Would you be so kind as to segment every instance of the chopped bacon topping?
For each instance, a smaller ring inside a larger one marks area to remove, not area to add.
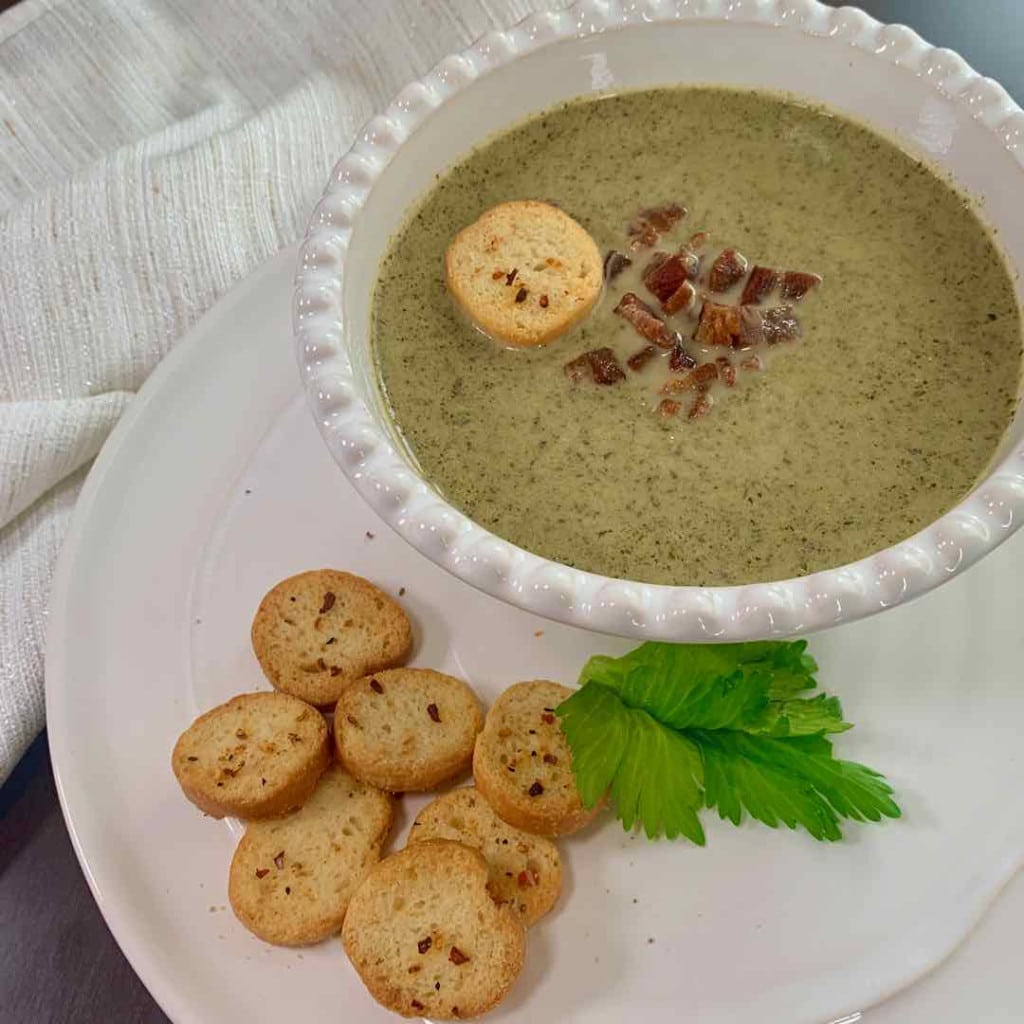
[[[715,363],[718,369],[718,375],[727,387],[734,387],[736,382],[736,369],[730,360],[726,356],[716,357]]]
[[[632,371],[639,372],[658,353],[659,349],[653,345],[647,345],[628,358],[627,364]]]
[[[669,360],[669,369],[676,372],[691,369],[697,366],[697,360],[678,342],[672,351]]]
[[[700,344],[712,347],[738,346],[741,336],[741,322],[740,307],[721,304],[705,300],[702,307],[698,323],[693,338]]]
[[[588,373],[595,383],[603,385],[611,385],[625,378],[625,374],[618,362],[613,350],[607,347],[602,347],[584,353],[564,366],[567,376],[574,382],[580,382]]]
[[[677,414],[681,408],[681,404],[679,401],[669,398],[662,399],[657,407],[657,414],[663,418],[668,418]]]
[[[641,336],[662,348],[673,348],[679,336],[668,327],[649,305],[632,292],[628,292],[623,295],[614,312],[630,322]]]
[[[604,279],[608,282],[612,281],[624,270],[632,264],[632,259],[628,256],[616,250],[610,250],[606,255],[603,266]]]
[[[741,334],[740,343],[743,348],[763,343],[772,344],[799,338],[801,334],[800,326],[790,306],[779,306],[762,310],[748,307],[741,307]]]
[[[783,299],[794,301],[799,301],[809,291],[821,283],[822,278],[818,275],[813,273],[794,271],[785,271],[782,275],[780,293]]]
[[[661,389],[661,393],[665,395],[671,395],[689,391],[705,392],[718,377],[718,368],[715,363],[704,363],[677,378],[669,380]]]
[[[711,268],[708,281],[709,290],[716,293],[726,291],[738,282],[745,274],[749,265],[747,259],[736,250],[730,248],[722,251],[714,261]]]
[[[693,420],[705,416],[711,409],[713,402],[711,396],[702,393],[695,400],[688,414],[688,419]]]
[[[642,210],[635,216],[628,226],[627,233],[630,239],[630,247],[633,251],[654,246],[661,236],[670,231],[686,214],[685,208],[677,203],[669,203]]]
[[[694,253],[682,251],[674,254],[655,253],[642,274],[643,283],[663,304],[674,295],[683,283],[696,277],[699,271],[699,259]]]
[[[752,269],[743,291],[740,301],[741,305],[757,304],[776,287],[778,280],[778,272],[772,268],[756,265]]]
[[[669,315],[679,312],[689,313],[696,300],[696,290],[690,280],[685,280],[669,298],[662,302],[662,310]]]

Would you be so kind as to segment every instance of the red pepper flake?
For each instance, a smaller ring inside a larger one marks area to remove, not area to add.
[[[777,271],[769,267],[755,265],[752,269],[743,291],[740,301],[741,305],[757,304],[777,286],[779,276]]]
[[[794,271],[785,271],[782,275],[780,293],[783,299],[798,301],[803,298],[806,293],[821,283],[822,278],[818,275],[813,273]]]
[[[547,308],[549,304],[549,298],[547,294],[542,294],[539,299],[539,304],[541,308]]]
[[[550,725],[554,723],[555,719],[553,714],[549,712],[544,712],[541,717],[543,722]]]
[[[336,595],[332,592],[326,592],[324,596],[322,605],[318,614],[325,614],[333,607],[336,601]]]
[[[653,345],[647,345],[631,356],[627,360],[628,367],[635,372],[639,372],[653,357],[657,355],[659,349]]]
[[[340,666],[331,666],[329,672],[330,676],[334,677],[340,674],[342,670]]]
[[[727,387],[734,387],[736,382],[736,369],[727,357],[722,356],[715,359],[715,363],[718,368],[718,375]]]
[[[535,871],[522,870],[517,877],[517,883],[520,889],[530,888],[536,886],[539,882],[539,874]]]
[[[261,786],[265,786],[266,784],[266,779],[263,777],[261,777]]]
[[[736,250],[730,248],[722,251],[714,261],[709,274],[708,287],[711,292],[722,292],[726,291],[739,281],[746,273],[749,264],[746,258]]]
[[[511,286],[514,282],[516,278],[518,273],[517,268],[513,268],[506,276],[505,281],[506,286]]]
[[[285,890],[285,895],[290,895],[291,891],[291,890],[290,886],[286,886],[284,892]]]
[[[544,791],[543,785],[538,781],[534,781],[527,793],[532,797],[540,796]]]
[[[455,966],[460,966],[468,962],[470,958],[464,954],[456,947],[452,945],[449,955],[449,959]]]
[[[384,692],[382,686],[377,679],[374,678],[370,680],[370,687],[375,693],[380,694]]]
[[[424,1005],[416,999],[413,999],[410,1004],[412,1009],[417,1011],[421,1011],[424,1009]]]
[[[422,966],[418,964],[414,964],[408,968],[408,974],[414,974],[420,972],[422,968]]]
[[[677,333],[670,329],[651,307],[632,292],[626,292],[613,311],[628,321],[642,337],[662,348],[669,349],[675,345],[678,339]]]
[[[555,765],[559,764],[557,756],[550,753],[545,753],[543,756],[543,761],[548,764]]]
[[[336,641],[336,637],[331,636],[325,642],[325,646],[333,645]]]
[[[255,870],[255,875],[257,879],[261,879],[265,877],[269,873],[269,869],[261,868]]]
[[[664,419],[670,418],[678,413],[681,407],[681,403],[675,400],[669,398],[665,398],[660,401],[656,411],[659,416]]]
[[[432,721],[440,724],[441,720],[438,707],[436,703],[432,703],[427,706],[427,712]]]
[[[492,274],[492,280],[496,281],[501,279],[506,274],[500,269],[496,269]]]
[[[418,942],[417,947],[420,954],[426,954],[432,946],[432,938],[428,936]]]
[[[624,254],[615,250],[610,250],[605,257],[603,268],[603,272],[605,281],[610,282],[632,264],[632,260]]]
[[[701,251],[710,239],[710,233],[705,231],[695,233],[691,236],[687,244],[687,248],[693,251]]]
[[[355,727],[359,726],[358,720],[349,713],[346,717],[346,721],[351,725]]]
[[[528,290],[524,287],[520,287],[516,294],[514,299],[515,303],[520,304],[525,301],[528,295]]]
[[[542,630],[537,630],[534,632],[534,636],[538,638],[544,635],[544,631]]]
[[[198,757],[194,756],[188,756],[186,761],[192,762],[196,762],[198,761]]]
[[[284,852],[282,849],[273,859],[275,865],[279,870],[284,868]]]

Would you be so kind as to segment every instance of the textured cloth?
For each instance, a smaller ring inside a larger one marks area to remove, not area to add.
[[[410,80],[491,28],[505,27],[532,10],[565,6],[540,0],[182,0],[25,0],[0,16],[0,408],[0,783],[43,725],[43,654],[47,595],[57,554],[86,468],[146,377],[181,336],[227,289],[275,252],[299,237],[332,165],[364,122]]]

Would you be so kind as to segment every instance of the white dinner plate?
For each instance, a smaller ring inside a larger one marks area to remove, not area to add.
[[[260,597],[278,578],[327,564],[365,574],[403,597],[416,627],[415,661],[469,678],[487,702],[516,679],[546,676],[572,682],[587,655],[624,652],[631,643],[549,622],[480,594],[419,555],[378,520],[331,461],[302,400],[289,346],[288,305],[295,250],[288,250],[256,273],[215,308],[153,374],[102,452],[84,488],[53,584],[47,666],[47,707],[51,749],[66,819],[86,876],[115,937],[154,996],[176,1022],[344,1020],[364,1024],[392,1019],[365,992],[336,940],[301,951],[270,948],[246,932],[227,909],[227,870],[239,826],[204,818],[179,792],[168,763],[173,741],[197,713],[240,691],[266,687],[249,645],[249,623]],[[913,981],[951,952],[1024,859],[1023,653],[1024,533],[962,576],[917,603],[811,638],[824,689],[838,694],[855,729],[837,739],[840,754],[882,770],[896,786],[906,817],[883,825],[848,826],[846,842],[830,845],[749,823],[738,829],[710,819],[706,849],[629,836],[609,817],[563,845],[569,870],[557,911],[530,932],[526,969],[493,1021],[623,1022],[627,1020],[820,1024],[863,1009]],[[393,840],[399,845],[417,802],[407,800]]]

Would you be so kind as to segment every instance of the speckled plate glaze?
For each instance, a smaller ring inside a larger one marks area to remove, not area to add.
[[[488,35],[464,53],[447,58],[423,79],[405,88],[383,115],[372,120],[336,167],[312,218],[299,260],[293,311],[294,346],[310,406],[330,452],[363,497],[408,543],[459,578],[494,596],[554,620],[624,636],[689,641],[729,641],[798,634],[861,618],[906,602],[962,572],[1017,530],[1024,510],[1024,422],[1018,413],[993,472],[957,507],[915,536],[861,561],[801,578],[736,587],[659,586],[598,576],[546,560],[496,537],[448,504],[419,474],[397,441],[376,388],[368,345],[369,301],[379,259],[405,211],[451,161],[495,130],[570,96],[670,83],[714,83],[782,89],[864,120],[946,171],[979,202],[1012,266],[1024,266],[1024,223],[1018,213],[1024,179],[1024,115],[999,85],[976,74],[957,54],[929,46],[907,27],[882,25],[853,8],[832,9],[811,0],[654,0],[631,3],[584,1],[563,12],[533,15],[509,31]]]
[[[195,715],[239,692],[266,686],[249,644],[249,623],[262,595],[276,580],[310,567],[332,565],[368,576],[401,599],[415,623],[414,663],[468,678],[487,705],[516,679],[545,677],[571,682],[590,653],[623,653],[633,642],[555,623],[480,593],[419,554],[385,525],[332,463],[308,413],[282,333],[287,331],[294,248],[260,270],[213,309],[152,375],[102,451],[83,489],[64,545],[50,600],[46,687],[50,745],[65,816],[83,869],[112,932],[149,989],[176,1024],[282,1024],[343,1020],[347,1024],[386,1024],[397,1019],[371,1001],[335,940],[304,950],[271,949],[246,932],[227,909],[227,871],[241,826],[205,818],[181,795],[168,763],[174,741]],[[553,913],[530,932],[525,969],[506,1002],[487,1020],[496,1024],[738,1024],[817,1024],[846,1019],[911,982],[953,950],[1024,857],[1021,665],[1024,660],[1024,534],[923,601],[812,638],[827,689],[839,694],[855,729],[837,739],[840,754],[882,769],[896,786],[906,817],[883,825],[848,828],[846,841],[834,846],[748,823],[738,830],[707,816],[708,848],[631,838],[609,817],[560,844],[566,864],[563,896]],[[978,1022],[1009,1024],[1020,989],[993,988],[989,961],[975,959],[976,971],[958,973]],[[963,1024],[966,1014],[935,1011],[934,980],[894,1004],[865,1011],[865,1024]],[[405,798],[391,841],[398,848],[422,799]],[[1020,928],[1008,934],[1009,955],[1019,958]]]

